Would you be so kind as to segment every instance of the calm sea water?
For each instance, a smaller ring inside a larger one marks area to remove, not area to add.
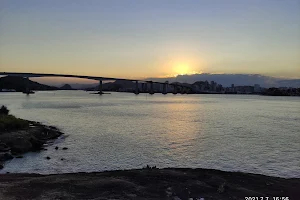
[[[141,168],[147,165],[155,165],[159,167],[192,167],[211,168],[229,171],[239,171],[284,177],[300,177],[300,98],[294,97],[280,97],[237,95],[164,95],[158,94],[152,95],[142,94],[138,95],[123,93],[114,93],[101,96],[82,91],[52,91],[50,92],[39,92],[29,96],[19,93],[0,93],[0,103],[8,106],[12,114],[25,119],[37,121],[60,128],[65,133],[65,137],[59,139],[45,151],[38,153],[26,153],[23,159],[14,159],[8,162],[1,173],[10,172],[18,173],[23,172],[48,174],[50,173],[85,172],[121,169]],[[68,147],[68,150],[54,150],[55,146]],[[46,160],[45,156],[50,156],[52,160]]]

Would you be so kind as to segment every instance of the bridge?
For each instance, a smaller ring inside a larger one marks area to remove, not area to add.
[[[171,86],[173,90],[173,94],[182,93],[188,93],[192,88],[188,86],[182,84],[163,82],[158,82],[146,80],[127,79],[121,78],[103,77],[91,76],[77,75],[61,74],[57,74],[35,73],[29,73],[7,72],[0,72],[0,76],[16,76],[26,78],[26,79],[40,77],[61,77],[78,78],[94,80],[99,81],[99,87],[98,87],[100,95],[104,94],[102,88],[103,81],[117,81],[115,80],[128,81],[135,82],[135,89],[134,94],[138,94],[141,92],[149,92],[149,94],[154,94],[154,91],[153,84],[158,84],[163,86],[162,93],[163,94],[167,94],[169,86]],[[26,87],[26,92],[28,96],[30,92],[31,91],[28,84]],[[142,83],[142,89],[139,89],[139,83]]]

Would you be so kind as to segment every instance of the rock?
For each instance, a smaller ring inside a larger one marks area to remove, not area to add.
[[[171,197],[172,195],[172,189],[173,188],[169,187],[166,189],[166,193],[167,197]]]
[[[58,150],[58,146],[57,147],[56,145],[55,150]]]
[[[225,191],[225,187],[226,183],[225,182],[219,186],[218,191],[219,193],[223,193]]]
[[[20,137],[16,138],[12,140],[11,141],[10,145],[11,147],[11,151],[17,153],[24,153],[30,151],[32,149],[32,145],[30,141],[29,142],[28,138],[24,137]]]
[[[226,180],[222,178],[217,176],[213,176],[208,180],[207,179],[206,183],[214,187],[215,187],[219,188],[223,183],[224,185],[226,181],[224,181]]]
[[[4,143],[0,143],[0,152],[5,152],[10,150],[10,148]]]
[[[174,199],[172,200],[182,200],[177,196],[176,196],[172,198]]]
[[[34,137],[32,137],[31,136],[30,141],[32,145],[32,146],[31,150],[34,151],[39,151],[43,149],[43,145],[45,142]]]
[[[136,198],[138,196],[135,194],[125,194],[130,198]]]
[[[47,160],[51,159],[48,155],[46,158]]]
[[[64,150],[65,150],[69,149],[66,147],[61,148]]]
[[[0,164],[0,170],[4,168],[3,164]]]
[[[63,159],[65,158],[61,158],[61,161],[65,160]]]
[[[58,130],[59,129],[53,126],[50,126],[48,127],[54,130]]]
[[[43,140],[42,141],[51,139],[55,139],[61,135],[63,134],[61,132],[54,129],[51,129],[45,126],[40,126],[30,130],[30,132],[33,136],[39,140]]]
[[[10,153],[9,153],[0,153],[0,161],[6,161],[14,158],[13,157]]]
[[[17,156],[14,158],[23,158],[23,156],[21,155]]]

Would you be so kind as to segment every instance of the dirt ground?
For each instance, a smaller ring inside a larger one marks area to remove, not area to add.
[[[217,170],[207,169],[146,169],[141,169],[87,173],[60,174],[50,175],[26,174],[4,174],[0,175],[0,199],[6,200],[41,199],[51,200],[58,199],[92,199],[96,200],[105,199],[161,199],[188,200],[195,199],[200,200],[239,199],[245,200],[245,197],[259,197],[269,197],[270,200],[274,197],[288,197],[289,200],[300,199],[300,179],[288,179],[236,172],[225,172]]]

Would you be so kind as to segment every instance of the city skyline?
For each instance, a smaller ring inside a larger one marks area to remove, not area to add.
[[[268,76],[287,78],[300,78],[300,42],[299,1],[232,1],[218,1],[109,1],[53,1],[49,2],[31,1],[22,2],[16,1],[2,1],[0,15],[0,65],[1,71],[74,74],[132,78],[169,77],[184,74],[210,73],[215,74],[260,74]]]

